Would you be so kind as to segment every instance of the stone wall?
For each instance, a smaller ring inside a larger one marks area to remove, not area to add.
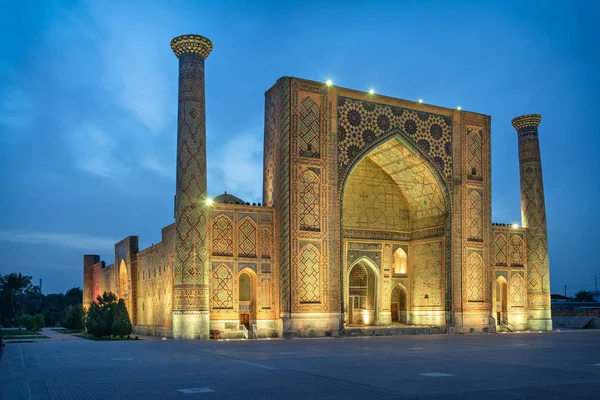
[[[135,330],[136,333],[166,336],[171,336],[172,323],[173,268],[175,243],[174,224],[163,229],[161,242],[138,253],[136,259],[136,268],[137,294],[136,298],[137,308],[137,314]]]

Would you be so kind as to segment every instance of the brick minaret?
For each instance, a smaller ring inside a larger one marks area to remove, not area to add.
[[[528,320],[529,328],[533,330],[552,330],[552,325],[550,303],[550,287],[547,230],[542,171],[538,133],[538,126],[541,120],[541,115],[533,114],[517,117],[511,121],[518,134],[520,173],[522,224],[527,230],[527,274]]]
[[[209,288],[207,207],[205,203],[207,196],[206,158],[205,95],[204,64],[213,47],[211,40],[198,35],[183,35],[171,40],[171,47],[179,61],[178,120],[175,218],[176,228],[172,331],[173,338],[199,338],[208,339],[210,326],[209,303]]]

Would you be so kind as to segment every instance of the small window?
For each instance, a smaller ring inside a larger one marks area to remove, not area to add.
[[[396,274],[406,274],[407,272],[407,255],[405,251],[401,248],[399,248],[394,252],[393,259],[393,273]]]

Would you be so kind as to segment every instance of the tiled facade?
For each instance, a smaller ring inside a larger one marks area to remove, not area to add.
[[[172,41],[180,66],[176,222],[163,230],[163,242],[142,251],[137,250],[137,237],[126,238],[115,246],[115,264],[107,267],[94,255],[84,257],[84,302],[89,303],[99,292],[111,290],[126,300],[136,332],[177,337],[207,338],[211,331],[219,331],[222,337],[239,337],[241,323],[263,337],[338,335],[347,325],[380,325],[401,324],[444,327],[453,332],[538,329],[550,330],[549,275],[543,189],[537,130],[540,116],[523,116],[512,121],[518,131],[523,218],[523,227],[500,226],[491,222],[491,133],[489,116],[365,93],[295,78],[283,77],[265,93],[265,128],[263,205],[206,203],[205,113],[204,108],[204,62],[213,46],[207,39],[190,35]]]

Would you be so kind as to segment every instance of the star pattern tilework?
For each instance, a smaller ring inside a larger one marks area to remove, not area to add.
[[[344,176],[347,171],[369,146],[369,145],[395,133],[400,133],[427,156],[442,176],[449,179],[452,171],[451,117],[447,116],[412,110],[400,107],[386,105],[343,97],[338,98],[338,131],[339,165],[340,176]]]

